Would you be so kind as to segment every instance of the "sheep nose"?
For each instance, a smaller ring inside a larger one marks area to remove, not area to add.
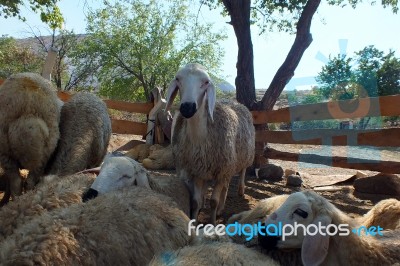
[[[269,250],[276,249],[277,247],[278,242],[280,239],[280,237],[276,236],[272,236],[266,235],[264,236],[260,234],[259,236],[258,234],[258,242],[261,247],[267,250]]]
[[[185,102],[180,105],[180,111],[183,117],[187,118],[191,118],[196,112],[196,104],[191,102]]]
[[[98,193],[98,191],[91,188],[89,188],[89,190],[83,193],[82,197],[82,201],[85,202],[89,200],[97,197]]]

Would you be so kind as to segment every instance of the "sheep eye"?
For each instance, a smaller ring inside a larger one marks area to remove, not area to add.
[[[122,178],[126,178],[129,179],[133,177],[128,175],[127,175],[123,175]]]
[[[177,81],[179,81],[179,78],[177,77],[174,79]]]
[[[208,85],[209,83],[209,81],[205,81],[205,85]]]
[[[308,213],[300,209],[297,209],[293,212],[303,218],[307,218],[308,217]]]

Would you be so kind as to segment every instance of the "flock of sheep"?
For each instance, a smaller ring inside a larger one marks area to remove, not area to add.
[[[298,192],[290,195],[282,195],[262,200],[253,209],[232,216],[227,223],[254,224],[260,222],[266,225],[284,224],[321,225],[381,226],[385,229],[383,237],[351,234],[347,236],[317,234],[313,236],[295,235],[284,241],[278,237],[258,237],[255,244],[250,246],[239,237],[196,235],[189,231],[189,220],[198,218],[199,210],[203,208],[208,187],[213,187],[210,203],[212,224],[216,224],[216,217],[223,212],[230,180],[233,175],[240,173],[238,194],[243,197],[245,185],[244,181],[246,168],[252,164],[255,150],[255,135],[251,113],[242,105],[232,102],[216,102],[214,84],[204,68],[197,64],[188,64],[177,72],[168,89],[166,110],[170,107],[179,92],[180,108],[174,119],[171,147],[152,151],[157,155],[142,164],[123,154],[106,154],[111,132],[111,124],[105,103],[91,93],[78,93],[64,104],[59,101],[51,84],[38,75],[26,73],[11,76],[0,88],[0,164],[6,191],[0,211],[0,265],[255,265],[395,265],[400,263],[400,202],[394,199],[383,200],[362,218],[354,219],[343,213],[323,197],[311,191]],[[177,176],[156,177],[144,168],[146,164],[154,167],[175,165]],[[97,177],[82,170],[99,166]],[[25,179],[21,177],[19,169],[29,169],[29,176]]]

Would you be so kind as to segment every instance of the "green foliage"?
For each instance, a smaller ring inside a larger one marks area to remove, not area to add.
[[[34,52],[30,47],[18,46],[16,41],[13,37],[2,36],[0,39],[0,78],[4,79],[12,74],[22,72],[40,72],[44,61],[41,57],[34,53]]]
[[[104,0],[104,8],[95,11],[91,11],[88,15],[87,35],[73,56],[78,68],[83,70],[90,67],[95,68],[95,75],[101,83],[100,92],[105,96],[123,99],[144,98],[149,99],[151,90],[158,85],[165,90],[179,67],[189,62],[197,62],[204,65],[210,72],[218,75],[220,63],[223,55],[223,50],[218,46],[218,42],[226,38],[225,34],[212,32],[212,28],[210,24],[202,25],[192,20],[194,16],[185,4],[178,0],[164,1],[149,0],[146,5],[143,1],[134,0],[112,4]]]
[[[47,24],[53,29],[57,28],[61,28],[64,21],[63,17],[56,3],[60,0],[29,0],[28,3],[30,9],[34,12],[39,13],[42,21]],[[22,0],[0,0],[0,15],[6,18],[11,17],[17,17],[25,22],[26,19],[20,15],[21,12],[20,7],[26,5],[26,2]]]
[[[252,10],[251,15],[251,23],[259,25],[260,33],[261,34],[267,31],[274,31],[276,30],[294,33],[296,30],[297,23],[308,0],[295,0],[291,1],[285,0],[253,0],[251,3]],[[357,4],[362,1],[356,0],[328,0],[328,4],[330,5],[343,7],[349,5],[353,8],[356,8]],[[212,9],[215,9],[218,5],[226,7],[230,1],[238,1],[236,0],[200,0],[200,3],[206,5]],[[382,6],[391,8],[393,13],[397,13],[398,9],[398,0],[382,0]],[[227,15],[228,13],[225,8],[223,15]],[[371,5],[375,4],[375,1],[371,1]],[[225,5],[222,3],[225,2]]]
[[[328,99],[339,100],[343,100],[364,97],[371,97],[398,94],[400,93],[400,59],[395,57],[394,52],[390,51],[387,55],[373,46],[368,46],[356,53],[354,58],[348,57],[341,55],[330,59],[328,63],[322,69],[316,78],[321,92],[324,97]]]

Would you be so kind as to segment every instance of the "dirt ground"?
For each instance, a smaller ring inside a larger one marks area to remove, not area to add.
[[[238,176],[234,176],[231,181],[224,211],[221,217],[217,218],[219,223],[225,223],[229,217],[236,213],[251,209],[258,201],[275,195],[288,194],[308,188],[307,185],[297,188],[285,186],[285,180],[278,182],[271,183],[258,180],[255,175],[246,175],[246,186],[244,198],[237,195],[238,185]],[[354,193],[354,189],[351,183],[333,186],[339,191],[317,191],[323,196],[328,199],[340,209],[353,217],[356,217],[365,214],[375,204],[379,201],[387,197],[380,197],[375,195],[361,194]],[[268,160],[271,163],[280,165],[284,169],[290,168],[297,171],[320,176],[336,174],[346,174],[353,175],[357,172],[356,170],[330,167],[319,165],[307,165],[306,168],[302,165],[296,162],[283,161],[277,160]],[[119,135],[113,134],[108,151],[123,150],[127,150],[142,140],[136,136]],[[287,145],[273,144],[273,148],[287,151],[294,152],[316,149],[316,146],[308,145]],[[378,153],[382,160],[397,160],[400,162],[399,150],[388,149],[373,153],[375,157]],[[206,208],[201,210],[199,217],[199,223],[208,223],[210,212],[209,199],[211,195],[211,189],[209,189],[206,204]],[[345,156],[348,152],[353,154],[354,150],[349,151],[347,147],[334,147],[332,151],[333,155],[340,155]],[[151,171],[161,178],[166,175],[175,175],[175,171],[161,171]],[[124,144],[133,139],[137,141],[124,147]],[[363,151],[359,154],[368,154],[368,151]],[[363,171],[364,173],[372,174],[375,172]]]

